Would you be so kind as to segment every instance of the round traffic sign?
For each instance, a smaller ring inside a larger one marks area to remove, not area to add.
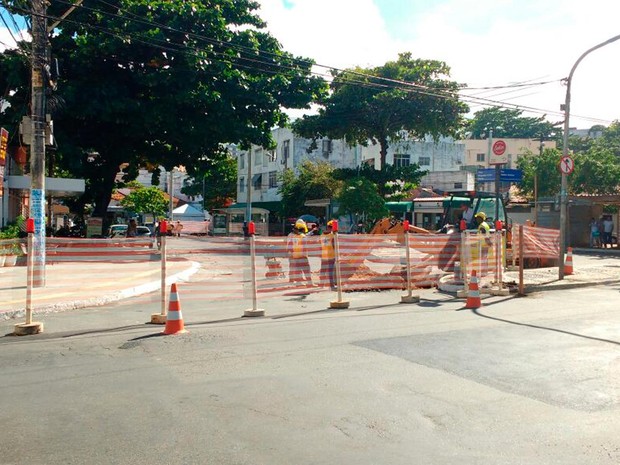
[[[560,161],[559,168],[562,173],[567,175],[572,173],[574,169],[574,160],[569,156],[563,156]]]
[[[506,144],[505,142],[501,140],[497,140],[497,141],[493,143],[492,150],[494,154],[499,156],[504,154],[506,150]]]

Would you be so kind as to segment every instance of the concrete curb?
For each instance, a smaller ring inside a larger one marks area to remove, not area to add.
[[[146,294],[153,292],[161,288],[161,280],[146,283],[118,291],[110,295],[102,297],[98,297],[55,304],[42,305],[33,309],[33,315],[41,315],[89,307],[101,306],[120,301],[128,298]],[[166,281],[166,285],[170,285],[175,282],[185,281],[202,267],[200,263],[192,261],[190,268],[175,274],[167,277]],[[25,307],[15,310],[10,310],[0,314],[0,319],[7,320],[20,318],[25,316]]]

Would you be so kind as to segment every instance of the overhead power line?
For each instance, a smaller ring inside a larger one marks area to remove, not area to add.
[[[302,60],[266,51],[259,51],[252,48],[185,31],[147,20],[130,13],[131,17],[124,14],[116,14],[94,8],[79,5],[79,8],[110,16],[115,18],[119,17],[133,22],[160,28],[185,35],[206,43],[239,52],[233,57],[221,51],[190,46],[186,44],[177,44],[168,40],[158,40],[152,37],[144,38],[135,34],[123,33],[89,23],[67,19],[63,21],[95,30],[125,40],[131,40],[169,52],[186,53],[196,56],[200,53],[207,53],[209,61],[232,65],[240,68],[270,74],[277,74],[278,70],[298,70],[300,65],[310,65],[328,70],[330,74],[309,70],[310,74],[328,79],[339,73],[341,78],[347,75],[353,75],[365,80],[346,78],[347,84],[376,89],[390,89],[397,88],[401,90],[439,98],[452,99],[457,98],[453,89],[437,89],[415,83],[377,76],[353,70],[348,70],[316,64],[309,60]],[[468,104],[513,109],[542,114],[552,114],[563,116],[561,112],[505,102],[509,99],[497,100],[474,95],[463,95],[463,91],[474,88],[459,88],[460,100]],[[503,86],[487,86],[488,89],[517,88],[545,85],[559,80],[534,83],[520,83]],[[592,117],[578,116],[583,119],[605,123],[610,121]],[[114,8],[119,8],[102,0],[96,0],[101,3]],[[269,56],[279,61],[284,59],[285,63],[268,61]],[[56,0],[60,3],[71,4],[62,0]],[[285,64],[288,57],[291,64]],[[57,17],[47,16],[52,19],[58,19]],[[249,52],[252,56],[248,57]]]

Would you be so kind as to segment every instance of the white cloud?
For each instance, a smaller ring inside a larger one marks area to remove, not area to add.
[[[396,58],[398,52],[411,51],[415,57],[445,60],[452,67],[452,77],[473,87],[531,80],[539,81],[566,77],[577,58],[589,48],[620,33],[617,21],[620,11],[620,3],[616,0],[547,0],[543,2],[524,0],[451,0],[432,7],[426,6],[426,12],[413,17],[406,10],[407,2],[403,2],[403,17],[407,17],[409,35],[401,31],[390,31],[390,25],[385,23],[376,4],[371,0],[293,0],[286,9],[280,0],[261,0],[261,16],[268,21],[270,30],[289,52],[314,58],[320,64],[342,67],[377,65]],[[578,118],[584,116],[607,120],[620,119],[620,89],[617,84],[620,77],[620,40],[590,54],[579,66],[573,80],[571,126],[588,127],[597,122]],[[501,91],[484,93],[490,98],[556,112],[565,97],[565,87],[557,83],[500,95]],[[560,121],[562,115],[548,115],[549,121]],[[396,38],[407,36],[405,41]]]

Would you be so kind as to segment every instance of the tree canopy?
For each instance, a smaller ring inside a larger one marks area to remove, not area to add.
[[[121,200],[121,205],[130,211],[137,213],[150,213],[157,217],[161,216],[165,216],[168,210],[168,202],[163,192],[156,187],[152,187],[146,188],[142,187],[134,190]]]
[[[469,110],[458,98],[459,84],[447,79],[451,70],[443,61],[414,59],[410,53],[401,53],[396,61],[389,62],[382,66],[369,69],[355,68],[334,73],[330,95],[318,102],[322,105],[317,115],[306,116],[293,124],[294,131],[305,138],[329,137],[334,139],[345,138],[348,143],[366,145],[370,142],[381,144],[380,170],[385,168],[389,141],[401,139],[404,135],[415,138],[422,138],[426,136],[454,135],[460,127],[463,114]]]
[[[271,145],[271,127],[285,124],[288,119],[282,108],[305,108],[326,90],[325,81],[311,75],[312,61],[286,53],[275,38],[264,31],[265,24],[256,13],[259,3],[249,0],[199,0],[172,2],[167,0],[112,0],[104,2],[85,0],[61,25],[50,39],[52,54],[60,60],[61,76],[50,106],[58,145],[57,162],[59,167],[87,180],[88,201],[95,201],[95,215],[105,214],[120,163],[128,162],[133,175],[145,162],[170,168],[183,164],[191,174],[223,157],[222,143]],[[14,83],[5,96],[14,111],[27,112],[29,78],[14,67],[15,53],[5,51],[0,58],[0,69],[12,68],[23,81]],[[56,18],[69,4],[54,1],[49,10],[50,18]]]
[[[549,139],[562,132],[551,123],[546,121],[544,116],[538,117],[522,117],[523,111],[516,109],[506,109],[495,107],[490,107],[476,112],[473,118],[466,123],[466,131],[470,133],[472,139],[484,139],[488,137],[489,128],[493,130],[493,137],[511,138],[544,139]]]
[[[332,166],[325,162],[313,163],[310,161],[304,161],[298,170],[298,174],[289,169],[284,171],[282,175],[282,182],[279,188],[279,192],[282,197],[282,213],[287,217],[298,216],[309,211],[304,205],[307,200],[320,199],[328,199],[335,198],[339,190],[342,183],[334,178],[333,174],[334,170]]]
[[[231,156],[227,156],[215,159],[210,159],[204,164],[197,169],[192,182],[183,188],[182,192],[187,195],[194,196],[203,196],[203,206],[206,211],[225,207],[231,204],[235,198],[237,191],[237,161]]]

